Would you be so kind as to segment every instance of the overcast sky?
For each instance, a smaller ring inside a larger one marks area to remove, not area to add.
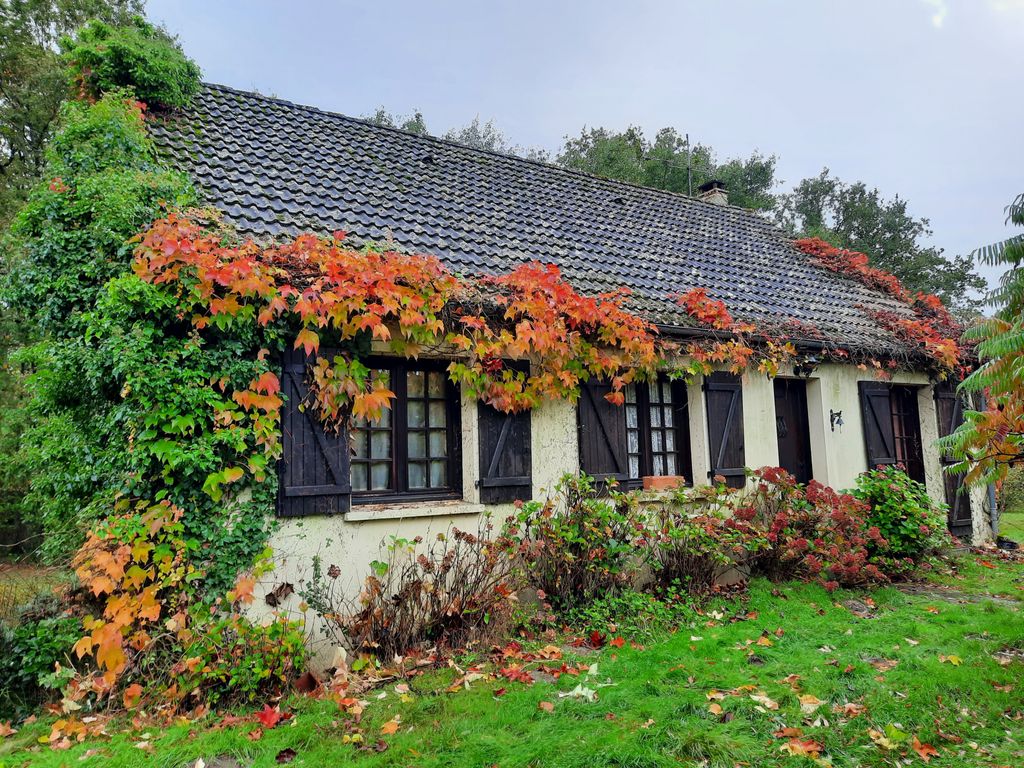
[[[1024,189],[1024,0],[618,0],[515,0],[355,2],[149,0],[149,15],[179,36],[187,53],[201,65],[206,80],[360,117],[382,105],[392,112],[422,111],[433,134],[463,125],[477,116],[495,121],[512,143],[558,150],[565,134],[578,134],[583,125],[621,128],[635,123],[651,134],[668,124],[715,148],[722,157],[760,152],[778,155],[778,176],[787,188],[827,166],[844,181],[860,180],[908,200],[913,214],[931,219],[935,244],[957,254],[1009,236],[1002,208]]]

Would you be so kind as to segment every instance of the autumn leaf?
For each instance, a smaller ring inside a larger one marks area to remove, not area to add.
[[[294,349],[303,348],[306,355],[308,356],[318,351],[319,347],[319,337],[315,332],[308,328],[303,328],[297,335],[294,345]]]
[[[912,741],[911,747],[926,763],[930,761],[931,757],[935,756],[939,756],[939,752],[936,748],[929,744],[921,742],[915,734]]]
[[[959,666],[962,664],[962,660],[959,656],[955,655],[943,655],[939,654],[939,659],[941,663],[948,663],[954,666]]]
[[[0,721],[0,739],[13,735],[18,731],[12,727],[10,721]]]
[[[815,696],[810,694],[809,694],[799,696],[801,711],[806,715],[812,714],[815,711],[824,703]]]
[[[143,688],[139,683],[134,683],[126,688],[123,695],[123,701],[125,709],[133,709],[137,706],[143,692]]]
[[[785,744],[780,747],[780,751],[793,756],[807,756],[815,759],[823,751],[823,745],[815,740],[792,738]]]
[[[266,729],[274,728],[282,719],[283,715],[278,707],[270,707],[268,703],[263,710],[255,713],[255,717]]]
[[[381,735],[391,735],[397,732],[399,729],[401,722],[400,716],[396,715],[395,717],[382,725],[380,731]]]
[[[770,710],[779,710],[779,703],[773,700],[762,692],[759,692],[754,694],[750,694],[750,699]]]
[[[538,709],[545,712],[551,713],[554,711],[555,707],[554,703],[547,701],[540,701],[538,704]]]

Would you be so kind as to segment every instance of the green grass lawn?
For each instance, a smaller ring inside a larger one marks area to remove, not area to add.
[[[1020,544],[1024,544],[1024,509],[1016,509],[1012,511],[1004,512],[1000,519],[999,529],[1000,535],[1004,536]]]
[[[970,556],[923,594],[907,594],[894,588],[872,591],[870,617],[859,617],[842,603],[859,611],[868,595],[841,591],[832,594],[812,585],[753,583],[748,598],[718,620],[695,616],[694,624],[644,648],[606,648],[581,660],[598,666],[595,674],[526,685],[505,680],[472,682],[468,690],[445,691],[458,673],[442,669],[408,681],[412,692],[400,696],[393,684],[363,696],[369,702],[360,725],[369,744],[381,739],[387,751],[365,752],[343,742],[351,719],[330,702],[295,697],[282,704],[295,716],[252,741],[253,722],[214,728],[217,718],[169,727],[144,726],[85,741],[61,752],[34,743],[49,730],[46,722],[29,725],[0,742],[0,766],[193,766],[201,757],[207,766],[274,766],[294,752],[291,765],[572,767],[789,765],[880,766],[925,765],[911,745],[914,737],[938,751],[929,766],[1021,766],[1024,759],[1024,657],[1024,622],[1024,563]],[[822,746],[818,761],[782,750],[807,739]],[[597,692],[596,702],[564,695],[580,683]],[[381,725],[399,716],[398,732],[381,735]]]

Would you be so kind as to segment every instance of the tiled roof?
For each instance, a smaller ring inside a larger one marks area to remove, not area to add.
[[[678,194],[640,187],[521,158],[472,149],[451,142],[373,125],[364,121],[217,85],[206,85],[188,113],[155,123],[153,131],[160,153],[191,176],[208,204],[218,207],[241,233],[259,238],[344,229],[357,241],[392,239],[401,249],[438,255],[453,271],[466,274],[502,272],[530,259],[557,264],[579,291],[594,293],[625,286],[633,290],[632,307],[663,326],[693,324],[670,296],[701,285],[740,319],[776,325],[792,318],[815,328],[829,340],[882,352],[896,341],[864,308],[906,312],[904,305],[853,280],[825,270],[792,245],[785,233],[757,214],[732,206],[719,206]]]

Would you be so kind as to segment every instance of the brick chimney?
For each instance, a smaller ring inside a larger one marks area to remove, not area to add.
[[[719,180],[711,180],[702,185],[698,189],[698,197],[702,200],[717,205],[728,205],[728,193],[724,183]]]

